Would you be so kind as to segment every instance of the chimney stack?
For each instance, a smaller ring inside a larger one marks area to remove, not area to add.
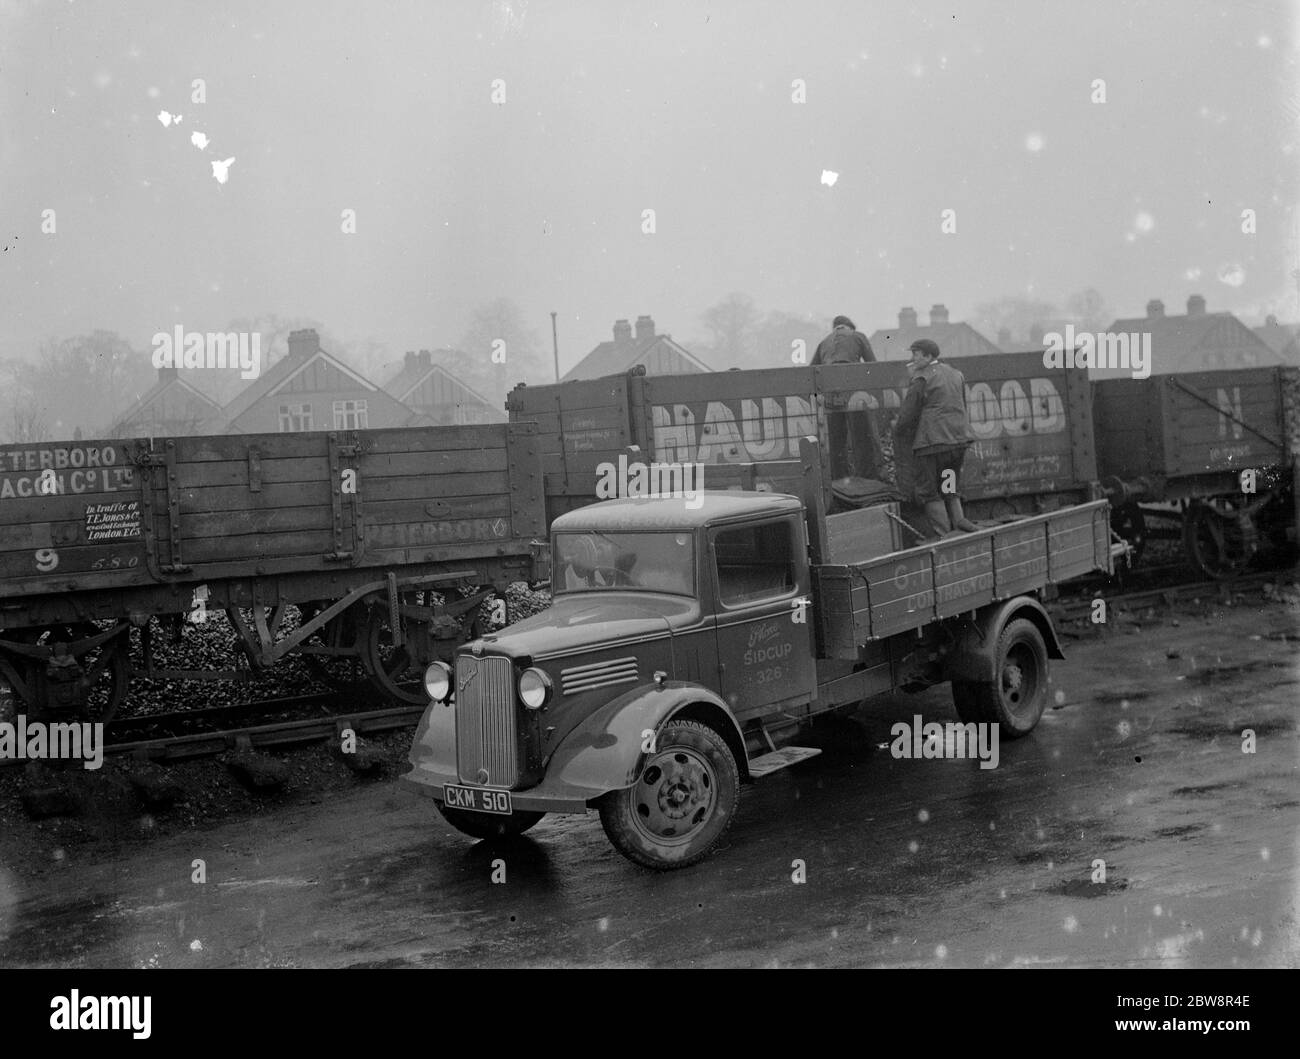
[[[910,307],[905,307],[899,310],[899,329],[904,331],[917,329],[918,324],[918,319],[916,310]]]
[[[431,352],[425,348],[424,350],[420,350],[417,356],[418,363],[423,366],[431,366]]]
[[[648,315],[642,315],[637,318],[636,325],[636,338],[638,342],[644,339],[653,337],[655,333],[655,329],[653,319]]]
[[[1270,314],[1266,317],[1265,326],[1268,327],[1275,327],[1278,325],[1277,316]]]
[[[304,329],[291,332],[287,339],[289,356],[294,357],[301,355],[306,356],[316,352],[320,347],[318,333],[313,329]]]
[[[1198,294],[1194,294],[1188,298],[1187,305],[1187,315],[1190,317],[1197,317],[1206,315],[1206,301],[1204,297]]]
[[[1147,318],[1163,318],[1165,314],[1163,301],[1157,299],[1153,299],[1147,303]]]
[[[1004,327],[999,329],[997,337],[997,342],[1000,348],[1005,350],[1012,345],[1012,336],[1009,328]]]
[[[615,321],[613,328],[614,342],[617,344],[622,344],[631,340],[632,332],[631,325],[627,319],[619,319]]]
[[[158,367],[158,372],[159,382],[164,382],[170,379],[177,378],[179,374],[177,367],[175,365]]]
[[[1029,332],[1029,342],[1031,346],[1036,348],[1044,346],[1045,329],[1043,325],[1036,323],[1031,326]]]
[[[941,304],[934,304],[930,311],[930,326],[947,325],[949,321],[949,316],[947,308]]]

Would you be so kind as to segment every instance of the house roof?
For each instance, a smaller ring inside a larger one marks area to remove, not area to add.
[[[1279,324],[1274,317],[1270,317],[1265,325],[1252,329],[1256,335],[1276,352],[1282,354],[1300,335],[1300,324]]]
[[[202,403],[210,407],[215,417],[221,415],[221,406],[176,374],[159,377],[152,386],[111,423],[110,432],[114,432],[134,418],[140,412],[170,389],[175,388],[182,390],[189,396],[196,398]]]
[[[462,380],[456,377],[441,364],[416,360],[403,362],[397,371],[383,386],[384,390],[399,401],[405,402],[412,392],[432,376],[444,377],[453,387],[464,391],[471,398],[488,407],[493,407],[489,401]],[[439,350],[443,353],[455,353],[451,350]]]
[[[1116,319],[1107,329],[1109,333],[1149,333],[1151,337],[1151,357],[1159,367],[1151,369],[1161,374],[1205,367],[1205,360],[1199,353],[1229,350],[1247,350],[1255,352],[1262,364],[1282,362],[1282,358],[1257,334],[1229,312],[1208,312],[1195,315],[1151,316]]]
[[[897,327],[877,330],[870,335],[869,341],[878,360],[897,359],[908,359],[908,346],[915,340],[925,338],[936,342],[943,357],[956,357],[1002,353],[1000,348],[965,321],[905,328]]]
[[[690,363],[700,372],[712,372],[711,368],[688,350],[671,339],[670,335],[659,333],[617,342],[612,340],[600,343],[576,365],[563,375],[561,382],[577,379],[593,379],[625,372],[648,356],[662,342],[673,352]]]
[[[274,364],[233,398],[222,410],[226,423],[231,424],[262,398],[276,391],[317,359],[321,359],[356,381],[361,388],[375,392],[378,388],[345,364],[322,349],[316,348],[297,353],[291,353]]]

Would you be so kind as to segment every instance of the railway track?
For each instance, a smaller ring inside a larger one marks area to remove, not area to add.
[[[1108,609],[1139,610],[1199,599],[1214,599],[1227,603],[1234,596],[1263,589],[1265,585],[1287,580],[1295,581],[1295,571],[1274,570],[1257,572],[1228,580],[1207,580],[1187,582],[1114,592],[1106,591],[1102,585],[1089,586],[1087,596],[1063,596],[1047,606],[1054,619],[1066,621],[1084,619],[1091,615],[1094,599],[1105,599]]]
[[[359,698],[355,693],[334,692],[286,697],[234,705],[120,719],[106,725],[104,755],[126,755],[156,761],[176,761],[217,755],[232,749],[265,749],[306,744],[335,738],[348,728],[359,736],[415,725],[423,712],[423,706],[398,705],[377,696]],[[23,759],[3,758],[0,766],[21,764]]]

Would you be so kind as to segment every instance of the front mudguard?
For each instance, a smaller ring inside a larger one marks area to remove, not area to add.
[[[638,779],[648,756],[644,748],[648,732],[656,732],[676,716],[702,721],[719,731],[730,747],[742,780],[748,779],[747,757],[742,729],[720,696],[702,686],[681,681],[641,687],[612,700],[588,717],[564,739],[547,762],[543,787],[555,783],[566,788],[588,789],[602,794],[632,786]]]
[[[510,792],[515,809],[560,813],[584,813],[589,804],[610,791],[630,787],[637,781],[648,755],[644,752],[645,731],[657,732],[662,725],[678,715],[708,723],[722,734],[733,754],[742,781],[749,779],[744,739],[739,725],[721,697],[701,686],[680,681],[636,688],[602,706],[570,732],[546,761],[544,779],[535,786]],[[456,769],[456,710],[451,706],[433,703],[426,711],[416,731],[410,755],[411,770],[399,778],[406,790],[442,801],[444,784],[460,784]]]
[[[1032,621],[1042,635],[1050,659],[1061,660],[1065,658],[1048,612],[1035,598],[1020,596],[990,605],[977,612],[973,626],[968,626],[955,648],[946,658],[943,670],[944,680],[978,683],[991,683],[997,679],[996,646],[1002,631],[1009,622],[1021,618]]]

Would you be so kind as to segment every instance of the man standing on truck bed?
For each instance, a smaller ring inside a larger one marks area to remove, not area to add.
[[[832,479],[842,478],[854,472],[861,477],[876,477],[880,464],[878,448],[870,417],[866,409],[849,410],[837,400],[828,401],[828,426]],[[812,366],[836,364],[874,363],[876,359],[866,336],[857,330],[852,320],[843,314],[833,318],[832,332],[820,342],[811,361]],[[851,459],[848,442],[849,435],[853,440]]]
[[[909,366],[912,376],[895,429],[897,438],[913,437],[911,447],[916,467],[915,493],[936,533],[941,536],[952,528],[973,533],[977,527],[965,518],[960,498],[960,473],[966,450],[971,443],[965,399],[964,378],[960,371],[940,361],[940,348],[930,339],[917,339],[909,348],[913,355]],[[945,489],[945,472],[950,472],[950,481]]]

